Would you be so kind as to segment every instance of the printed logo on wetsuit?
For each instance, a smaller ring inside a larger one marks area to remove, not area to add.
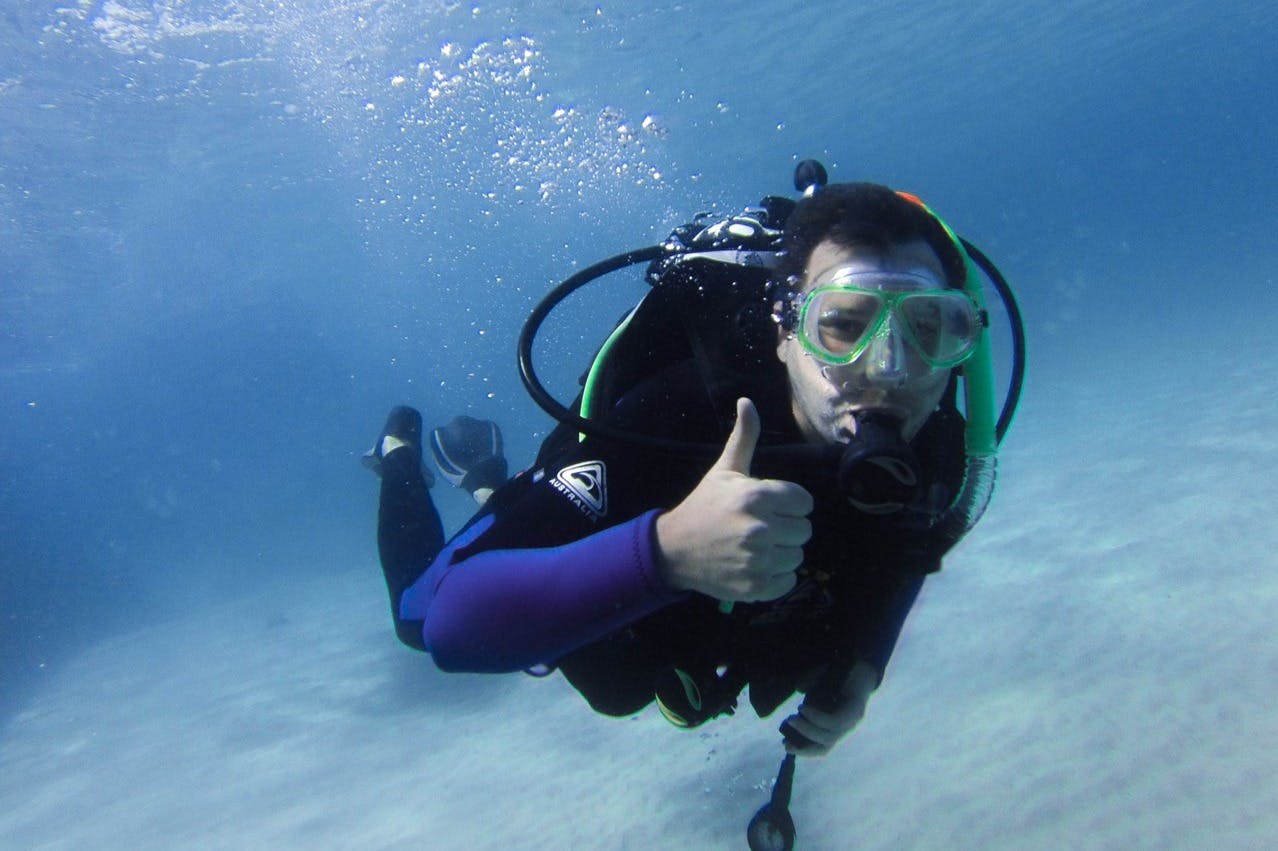
[[[551,481],[551,485],[568,499],[584,514],[594,520],[607,514],[607,497],[606,468],[602,461],[589,461],[571,465],[561,469]]]

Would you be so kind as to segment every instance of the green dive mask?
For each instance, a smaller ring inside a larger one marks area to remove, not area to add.
[[[838,266],[818,279],[818,286],[805,296],[800,310],[796,330],[804,349],[824,364],[841,365],[856,361],[876,339],[884,339],[897,330],[926,364],[935,369],[950,369],[969,359],[977,348],[986,320],[983,312],[965,291],[935,288],[935,280],[912,274],[858,271]]]

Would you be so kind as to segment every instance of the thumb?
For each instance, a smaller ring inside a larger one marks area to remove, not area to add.
[[[723,451],[714,465],[715,470],[736,472],[748,476],[753,455],[757,445],[761,429],[758,413],[752,401],[747,398],[739,398],[737,402],[737,417],[732,431],[727,440]]]

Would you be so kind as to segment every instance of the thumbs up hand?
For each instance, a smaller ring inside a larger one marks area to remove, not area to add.
[[[655,525],[663,578],[674,589],[695,591],[726,601],[774,600],[789,592],[796,584],[795,572],[802,561],[802,547],[812,534],[807,516],[813,509],[813,498],[803,487],[789,481],[752,479],[748,472],[760,433],[759,415],[750,399],[738,399],[737,420],[720,457],[681,504],[658,517]]]

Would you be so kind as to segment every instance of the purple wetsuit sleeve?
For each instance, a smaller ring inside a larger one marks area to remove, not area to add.
[[[423,621],[422,638],[438,667],[445,671],[510,672],[556,661],[571,650],[598,639],[684,596],[665,587],[656,570],[655,524],[656,510],[566,545],[537,549],[489,550],[454,563],[455,552],[473,542],[493,524],[488,517],[450,543],[421,578],[403,594],[400,608],[403,619]]]

